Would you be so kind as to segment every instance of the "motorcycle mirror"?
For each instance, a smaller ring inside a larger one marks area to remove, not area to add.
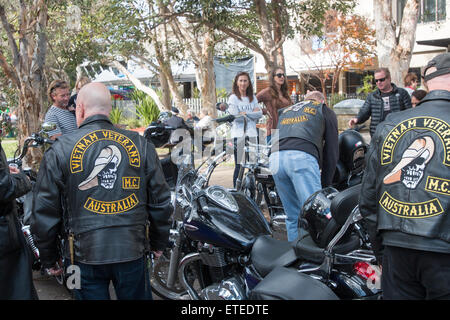
[[[228,104],[225,102],[218,102],[216,105],[216,109],[223,112],[227,110],[228,108]]]
[[[42,124],[42,128],[44,132],[47,132],[55,130],[56,128],[57,127],[55,123],[47,122],[46,122]]]

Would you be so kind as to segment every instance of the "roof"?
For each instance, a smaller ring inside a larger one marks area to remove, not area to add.
[[[442,38],[444,39],[439,39],[425,40],[417,41],[416,40],[417,44],[424,45],[435,46],[439,47],[443,47],[448,48],[450,45],[450,38]]]

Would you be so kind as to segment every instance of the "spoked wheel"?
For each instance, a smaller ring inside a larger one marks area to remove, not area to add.
[[[167,282],[170,262],[170,258],[171,250],[167,248],[163,253],[158,260],[156,260],[151,271],[150,279],[152,290],[155,294],[164,299],[175,300],[189,300],[190,298],[189,294],[179,281],[177,273],[176,279],[173,286],[169,289]],[[188,270],[188,283],[193,284],[196,278],[194,271]]]

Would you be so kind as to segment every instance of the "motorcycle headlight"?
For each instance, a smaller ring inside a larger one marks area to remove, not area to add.
[[[234,197],[224,188],[220,186],[211,186],[206,189],[206,194],[207,196],[211,201],[227,210],[237,213],[239,209],[238,205]]]

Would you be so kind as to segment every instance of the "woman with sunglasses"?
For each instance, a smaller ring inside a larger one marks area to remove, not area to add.
[[[268,116],[266,126],[267,143],[270,144],[272,130],[276,129],[278,121],[278,110],[288,106],[293,105],[288,92],[288,87],[284,70],[280,68],[276,68],[273,72],[270,73],[270,86],[260,91],[256,96],[259,102],[264,104],[266,108],[262,110],[264,114]]]
[[[247,136],[256,142],[257,134],[256,124],[258,119],[262,117],[262,111],[254,94],[252,85],[249,74],[246,72],[239,72],[235,77],[233,84],[233,94],[231,94],[228,100],[228,112],[232,115],[245,115],[247,119],[246,129],[244,129],[245,125],[244,118],[240,116],[233,121],[231,132],[231,136],[234,142],[234,152],[235,168],[233,178],[233,185],[236,186],[236,182],[244,155],[244,137]]]

